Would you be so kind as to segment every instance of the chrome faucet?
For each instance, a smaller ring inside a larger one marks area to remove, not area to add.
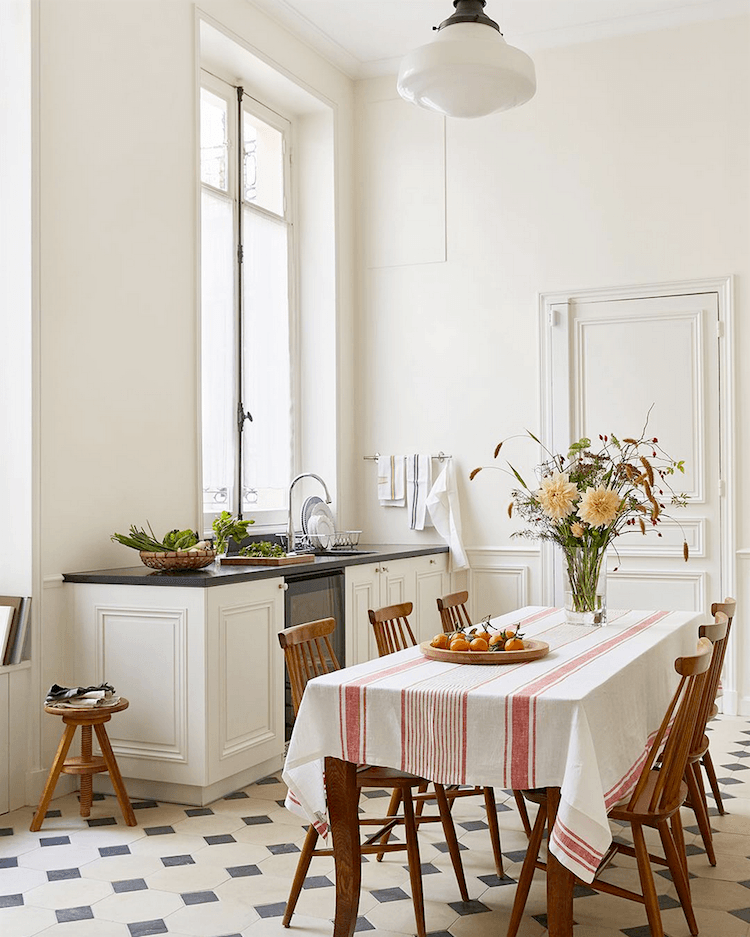
[[[292,495],[294,487],[298,481],[306,477],[311,477],[319,481],[324,490],[326,503],[331,503],[331,499],[329,491],[326,484],[321,477],[314,473],[307,473],[298,474],[291,482],[289,487],[288,502],[288,519],[287,542],[287,552],[292,553],[295,549],[295,542],[294,525],[292,509]]]

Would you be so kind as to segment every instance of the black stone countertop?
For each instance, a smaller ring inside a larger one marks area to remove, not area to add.
[[[143,565],[132,567],[63,573],[64,582],[84,583],[204,588],[278,577],[293,579],[315,573],[342,569],[348,566],[374,564],[380,562],[449,552],[447,545],[360,545],[358,554],[317,555],[313,562],[281,566],[221,566],[218,561],[203,569],[178,572],[153,570]]]

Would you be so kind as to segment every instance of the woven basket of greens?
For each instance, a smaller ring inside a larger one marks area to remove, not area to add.
[[[212,548],[208,542],[199,539],[197,534],[191,530],[170,530],[159,542],[150,526],[148,534],[144,529],[131,525],[129,535],[114,533],[111,539],[138,551],[142,562],[148,567],[161,570],[193,570],[205,567],[212,563],[216,556],[216,550]]]

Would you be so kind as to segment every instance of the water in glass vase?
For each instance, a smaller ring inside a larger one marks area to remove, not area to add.
[[[606,624],[606,551],[582,547],[563,550],[564,579],[565,585],[564,596],[566,621],[571,624],[584,625],[597,627]]]

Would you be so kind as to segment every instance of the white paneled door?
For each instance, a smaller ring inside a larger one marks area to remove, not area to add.
[[[564,452],[569,442],[588,435],[597,444],[599,433],[639,437],[649,413],[646,435],[657,438],[661,447],[674,458],[685,462],[685,474],[676,478],[676,487],[690,495],[687,508],[668,509],[676,522],[666,522],[644,536],[637,531],[618,537],[609,557],[608,607],[706,610],[721,594],[721,515],[722,479],[720,427],[719,302],[715,291],[678,295],[568,302],[547,306],[549,363],[551,379],[547,422],[556,450]],[[562,602],[561,566],[554,573],[555,602]],[[690,560],[683,561],[683,538],[689,543]]]

